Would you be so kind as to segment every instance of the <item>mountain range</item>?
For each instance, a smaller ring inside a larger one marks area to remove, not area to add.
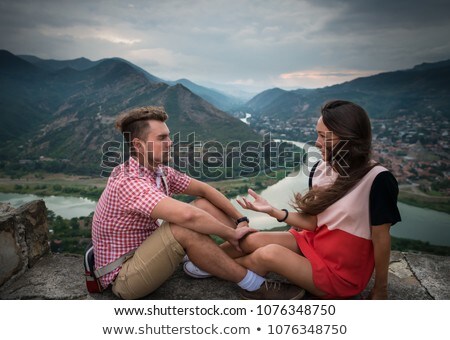
[[[0,164],[22,160],[35,160],[41,157],[65,161],[66,166],[75,172],[91,172],[98,168],[102,147],[106,141],[120,140],[120,136],[113,128],[115,116],[124,109],[144,105],[163,105],[170,116],[168,123],[172,133],[180,132],[182,138],[193,132],[197,141],[219,141],[225,143],[236,140],[261,140],[260,136],[239,120],[223,111],[249,111],[255,118],[269,116],[286,121],[299,117],[317,116],[321,105],[329,99],[345,99],[354,101],[363,106],[372,118],[385,118],[408,114],[431,115],[437,119],[450,117],[450,60],[418,65],[410,69],[382,73],[319,89],[300,89],[289,91],[277,88],[266,90],[246,102],[213,89],[196,84],[187,79],[172,81],[164,80],[122,58],[112,58],[93,61],[83,58],[68,60],[45,60],[29,55],[16,55],[0,49],[0,136],[3,142],[0,148]]]
[[[145,76],[150,82],[163,83],[172,86],[180,84],[189,89],[190,91],[206,100],[221,110],[226,111],[242,105],[245,101],[244,100],[229,94],[226,94],[215,89],[199,85],[187,79],[180,79],[175,81],[165,80],[153,75],[136,65],[126,60],[119,58],[110,58],[117,61],[126,63]],[[94,61],[84,58],[79,58],[71,60],[45,60],[29,55],[19,55],[19,57],[39,67],[51,72],[60,70],[64,68],[70,68],[81,71],[95,66],[104,60]]]
[[[285,120],[301,116],[318,116],[320,107],[325,102],[331,99],[341,99],[354,101],[364,107],[372,118],[385,118],[403,115],[416,114],[450,118],[450,60],[433,63],[425,63],[416,66],[411,69],[382,73],[367,77],[360,78],[340,84],[317,89],[300,89],[289,91],[277,88],[267,90],[257,95],[245,104],[241,109],[259,116],[270,116]]]
[[[220,110],[181,84],[170,85],[136,66],[119,58],[106,59],[94,62],[83,58],[67,61],[42,60],[32,56],[17,56],[7,51],[0,51],[0,136],[4,142],[0,148],[0,160],[5,161],[45,158],[64,160],[75,170],[98,168],[102,146],[106,141],[121,140],[119,135],[113,128],[115,116],[120,112],[131,107],[146,105],[155,105],[164,106],[169,115],[168,125],[172,133],[180,132],[182,138],[193,132],[197,141],[217,141],[225,143],[235,140],[258,140],[259,136],[239,120]]]

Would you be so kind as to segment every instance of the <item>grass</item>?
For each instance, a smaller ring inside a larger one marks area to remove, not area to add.
[[[7,193],[32,194],[40,196],[67,196],[84,197],[96,200],[99,198],[106,184],[107,179],[78,176],[74,176],[59,174],[39,174],[37,175],[28,175],[19,179],[12,179],[4,177],[0,178],[0,192]]]
[[[95,178],[91,177],[48,174],[41,174],[37,175],[29,175],[20,179],[0,178],[0,192],[7,193],[32,194],[43,196],[68,196],[83,197],[98,200],[107,182],[107,178]],[[241,195],[246,194],[249,188],[259,191],[264,189],[276,183],[284,172],[280,171],[267,175],[264,174],[253,177],[216,181],[208,183],[223,193],[226,197],[231,198]],[[193,199],[184,195],[180,195],[175,198],[188,202]]]
[[[435,196],[427,195],[420,193],[420,194],[412,192],[408,190],[401,190],[399,194],[398,200],[403,203],[423,208],[426,208],[447,213],[450,213],[450,197],[446,196]]]

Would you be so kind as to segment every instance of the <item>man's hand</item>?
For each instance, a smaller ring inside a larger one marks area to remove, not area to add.
[[[235,229],[234,230],[234,236],[226,240],[234,247],[234,248],[240,252],[242,252],[242,251],[239,245],[239,241],[250,233],[257,232],[257,230],[247,227],[242,226],[244,227],[239,227]]]

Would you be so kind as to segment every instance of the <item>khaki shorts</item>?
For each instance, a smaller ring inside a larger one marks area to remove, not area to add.
[[[161,226],[148,237],[137,249],[133,257],[132,257],[124,263],[117,277],[113,283],[112,288],[113,293],[117,296],[124,299],[135,299],[143,297],[151,293],[164,283],[173,273],[180,263],[185,253],[184,249],[175,239],[172,233],[168,222],[163,222]]]

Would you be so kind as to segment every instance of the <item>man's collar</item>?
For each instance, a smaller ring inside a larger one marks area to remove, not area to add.
[[[133,157],[130,157],[128,163],[129,169],[132,174],[140,176],[152,176],[154,172],[149,169],[146,168],[139,163],[138,160]]]
[[[130,156],[128,165],[131,173],[141,176],[151,176],[155,177],[157,172],[157,169],[149,169],[145,167],[138,162],[138,160],[133,157],[131,157]],[[166,172],[163,165],[161,165],[159,168],[162,172],[164,175]]]

